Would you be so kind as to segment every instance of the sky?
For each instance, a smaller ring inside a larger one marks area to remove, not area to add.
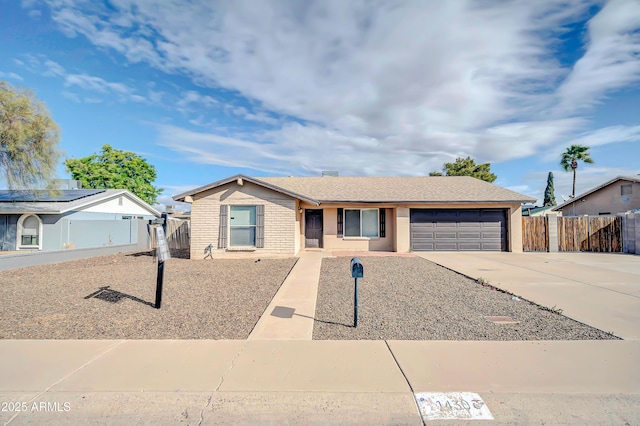
[[[175,205],[170,196],[240,173],[252,176],[320,176],[323,170],[336,170],[343,176],[424,176],[458,157],[470,156],[478,162],[489,162],[498,179],[493,183],[542,200],[548,172],[554,172],[556,200],[571,193],[572,175],[560,169],[559,156],[571,144],[588,145],[595,163],[578,165],[577,194],[619,175],[640,175],[640,0],[526,0],[372,1],[190,0],[0,0],[0,80],[31,89],[45,104],[60,127],[63,158],[80,158],[99,151],[104,144],[139,154],[158,169],[155,185],[165,189],[158,202]],[[58,178],[71,178],[60,161]]]

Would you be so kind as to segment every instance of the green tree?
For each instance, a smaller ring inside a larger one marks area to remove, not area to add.
[[[108,145],[104,145],[99,153],[76,159],[67,159],[64,163],[67,169],[71,174],[73,179],[80,180],[84,188],[107,189],[126,189],[150,204],[155,204],[157,197],[163,190],[153,186],[156,176],[156,169],[143,158],[132,152],[128,152],[115,149]]]
[[[458,157],[454,163],[445,163],[442,170],[445,176],[471,176],[491,183],[497,179],[497,176],[490,171],[490,163],[477,164],[471,157],[464,158]],[[439,172],[430,172],[428,176],[443,176],[443,173]]]
[[[594,162],[589,153],[590,147],[579,145],[570,145],[561,156],[560,166],[566,171],[573,170],[573,182],[572,197],[575,197],[576,187],[576,173],[578,166],[578,161],[593,164]]]
[[[55,175],[55,170],[60,154],[58,149],[59,135],[58,127],[51,117],[43,102],[39,100],[27,89],[14,88],[5,81],[0,81],[0,175],[6,182],[9,188],[26,189],[32,189],[40,185],[49,183]]]
[[[547,180],[547,185],[544,194],[544,201],[543,206],[556,206],[556,201],[554,191],[554,177],[552,172],[549,172]]]

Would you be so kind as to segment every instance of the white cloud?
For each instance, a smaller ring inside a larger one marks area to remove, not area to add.
[[[453,155],[470,155],[481,161],[505,161],[553,150],[568,140],[588,137],[589,120],[576,114],[613,92],[640,80],[640,14],[637,0],[611,0],[588,22],[585,55],[569,69],[556,59],[559,37],[566,32],[565,26],[585,19],[590,8],[600,2],[580,0],[410,2],[404,1],[213,2],[193,2],[187,8],[182,1],[141,2],[114,0],[109,11],[96,3],[67,0],[51,0],[52,17],[69,36],[83,35],[99,47],[113,49],[134,62],[145,61],[164,72],[188,75],[199,85],[213,89],[225,88],[240,94],[257,107],[252,111],[236,105],[218,105],[219,101],[210,95],[188,90],[176,106],[187,111],[219,107],[238,117],[281,127],[248,135],[203,134],[168,126],[160,126],[160,143],[179,151],[193,161],[290,173],[292,169],[310,173],[329,168],[352,174],[421,174],[437,169]],[[595,131],[589,136],[603,143],[616,137],[610,130]],[[212,123],[208,116],[191,117],[192,124]],[[275,119],[276,115],[297,118],[297,122]],[[633,128],[620,128],[619,133],[633,133]]]
[[[75,102],[96,103],[104,100],[93,96],[82,96],[82,94],[71,92],[68,88],[74,88],[100,95],[106,98],[114,97],[121,102],[151,103],[160,101],[161,93],[148,89],[149,98],[136,93],[135,89],[121,82],[112,82],[99,77],[86,74],[70,73],[63,66],[41,54],[37,55],[25,54],[24,56],[27,62],[16,60],[16,62],[31,72],[49,77],[58,77],[63,79],[64,85],[67,89],[62,92],[63,96]]]
[[[588,24],[588,34],[587,51],[577,62],[569,75],[558,91],[561,101],[558,108],[565,109],[571,112],[577,109],[588,107],[597,102],[607,93],[627,86],[640,80],[640,3],[636,0],[611,0],[602,9]]]
[[[62,96],[76,103],[82,103],[82,99],[81,98],[78,94],[71,92],[67,91],[63,91],[62,93],[61,91]]]
[[[544,159],[548,161],[556,161],[567,146],[576,144],[591,147],[600,146],[615,143],[636,142],[640,142],[640,126],[611,126],[585,132],[579,133],[572,137],[565,139],[563,145],[555,145],[544,154]]]
[[[4,72],[0,71],[0,79],[10,79],[22,81],[25,80],[19,74],[12,72]]]
[[[48,76],[63,76],[65,75],[65,71],[63,67],[61,65],[54,61],[50,60],[45,60],[44,65],[46,69],[43,73],[43,75]]]

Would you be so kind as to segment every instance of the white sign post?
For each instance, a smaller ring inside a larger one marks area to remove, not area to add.
[[[158,225],[155,229],[157,247],[156,248],[156,254],[158,261],[157,282],[155,308],[160,310],[161,306],[164,268],[164,262],[170,258],[170,252],[166,241],[164,229]]]

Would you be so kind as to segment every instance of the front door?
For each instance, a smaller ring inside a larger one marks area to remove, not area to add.
[[[307,209],[305,212],[305,248],[323,248],[323,212],[321,209],[311,210]]]

